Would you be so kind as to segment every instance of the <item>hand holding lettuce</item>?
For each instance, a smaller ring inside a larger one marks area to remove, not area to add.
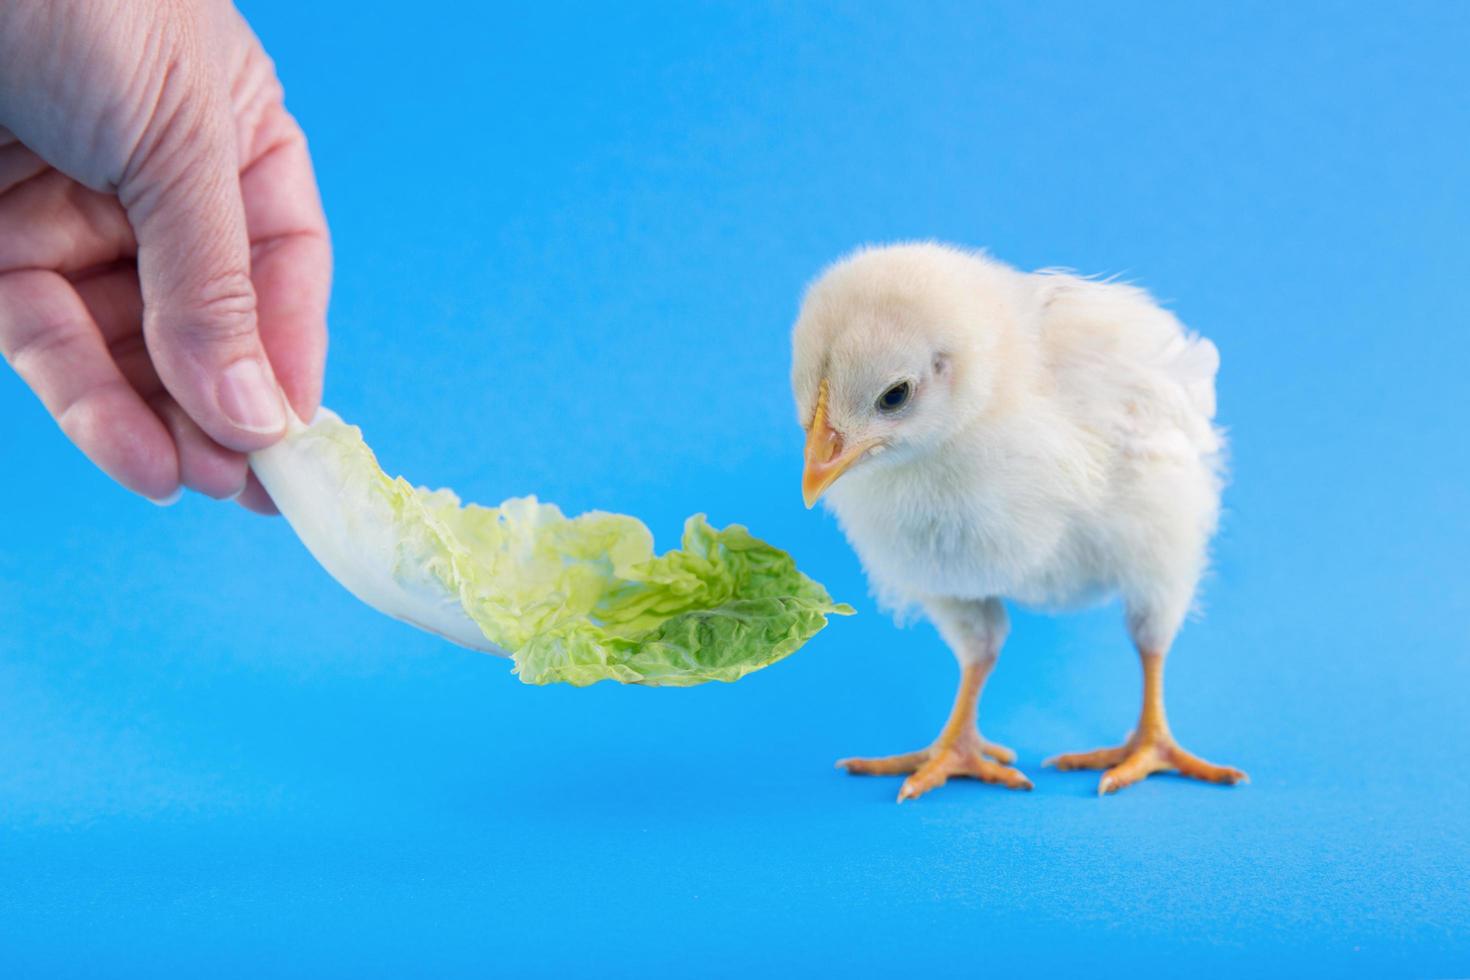
[[[833,602],[824,588],[797,570],[789,555],[755,538],[739,524],[716,530],[700,514],[686,520],[681,548],[655,557],[651,532],[636,518],[596,511],[572,518],[532,497],[511,499],[495,509],[463,503],[449,490],[429,491],[385,475],[358,430],[324,409],[310,426],[295,422],[286,439],[251,456],[252,467],[289,523],[317,560],[356,597],[381,611],[464,646],[513,656],[517,674],[528,683],[568,682],[580,686],[606,679],[658,686],[687,686],[713,680],[732,681],[790,655],[823,627],[829,614],[851,614],[851,607]]]

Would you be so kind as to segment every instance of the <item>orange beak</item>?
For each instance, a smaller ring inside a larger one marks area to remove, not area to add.
[[[802,489],[806,506],[809,510],[836,480],[877,443],[876,439],[845,448],[843,438],[831,426],[827,417],[828,383],[824,380],[820,383],[818,403],[807,431]]]

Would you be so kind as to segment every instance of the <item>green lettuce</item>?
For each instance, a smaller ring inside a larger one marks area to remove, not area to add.
[[[467,647],[513,656],[516,672],[527,684],[565,682],[580,686],[606,679],[657,686],[687,686],[714,680],[730,682],[786,657],[822,629],[829,614],[851,614],[851,607],[834,603],[823,587],[797,570],[791,556],[759,540],[738,524],[716,530],[700,514],[687,519],[680,548],[656,557],[649,528],[631,516],[594,511],[568,519],[557,507],[529,497],[512,499],[494,508],[462,503],[450,490],[427,490],[385,475],[359,430],[324,409],[309,426],[295,421],[285,440],[250,457],[253,469],[299,537],[320,563],[359,599],[388,614]]]

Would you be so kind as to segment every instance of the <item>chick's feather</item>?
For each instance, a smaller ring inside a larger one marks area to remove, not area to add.
[[[931,244],[912,244],[862,250],[831,268],[811,286],[793,334],[793,383],[801,422],[810,423],[821,381],[830,385],[832,423],[851,442],[872,433],[882,451],[861,460],[833,485],[825,498],[861,559],[880,600],[896,611],[1002,597],[1040,607],[1065,608],[1121,593],[1139,645],[1165,649],[1191,604],[1218,517],[1224,438],[1213,423],[1218,351],[1137,287],[1050,270],[1026,274],[978,253]],[[874,412],[870,401],[887,377],[917,374],[914,404],[895,420]]]

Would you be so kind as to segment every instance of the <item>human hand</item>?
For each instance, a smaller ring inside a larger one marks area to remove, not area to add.
[[[285,107],[273,66],[239,13],[224,0],[0,0],[0,352],[36,393],[70,439],[98,466],[127,488],[164,503],[183,486],[269,513],[270,499],[248,471],[244,453],[270,445],[285,432],[287,404],[309,420],[320,399],[326,344],[325,319],[331,272],[330,244],[304,137]]]

